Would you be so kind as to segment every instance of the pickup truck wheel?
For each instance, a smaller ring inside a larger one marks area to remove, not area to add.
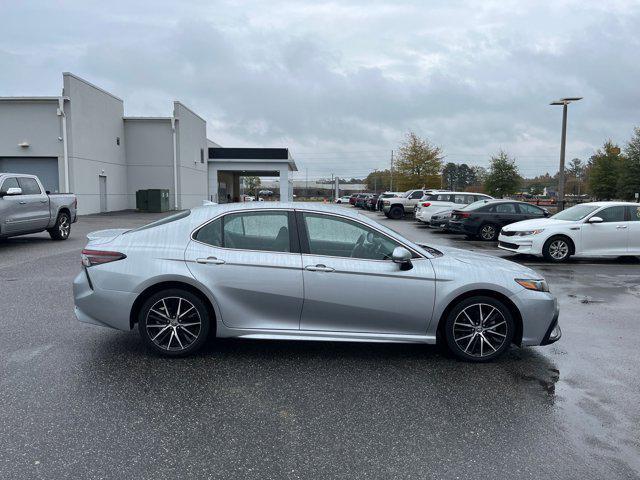
[[[397,220],[402,218],[404,214],[404,210],[402,206],[395,205],[397,206],[393,206],[390,208],[388,216],[389,218]]]
[[[69,213],[61,212],[58,216],[54,227],[48,230],[50,235],[53,240],[65,240],[69,237],[71,228],[71,223]]]

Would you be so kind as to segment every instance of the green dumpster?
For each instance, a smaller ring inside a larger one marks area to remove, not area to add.
[[[136,193],[136,209],[140,211],[147,211],[148,209],[148,190],[138,190]]]
[[[152,212],[165,212],[170,210],[169,201],[169,189],[147,189],[148,201],[148,207],[147,211]]]

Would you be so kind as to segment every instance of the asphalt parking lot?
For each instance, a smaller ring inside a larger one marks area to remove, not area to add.
[[[544,274],[560,302],[563,338],[554,346],[514,349],[494,364],[476,365],[456,361],[436,348],[414,345],[214,340],[196,357],[168,360],[146,352],[136,332],[120,332],[78,323],[74,316],[70,282],[80,269],[79,256],[87,232],[104,228],[137,226],[156,219],[159,215],[128,213],[82,216],[66,242],[52,242],[46,233],[0,242],[0,446],[0,477],[5,478],[428,478],[640,478],[640,264],[635,260],[575,261],[565,265],[549,265],[538,259],[513,257]],[[392,221],[373,213],[366,213],[413,239],[434,244],[445,244],[506,256],[489,245],[438,233],[408,221]]]

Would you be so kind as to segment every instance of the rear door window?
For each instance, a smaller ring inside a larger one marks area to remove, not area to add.
[[[495,210],[493,210],[497,213],[510,214],[514,214],[516,213],[516,209],[514,204],[510,203],[502,203],[504,204],[499,204],[495,206]]]
[[[522,213],[528,215],[533,215],[542,216],[544,215],[544,211],[538,207],[525,203],[523,203],[518,205]]]
[[[40,188],[36,180],[32,178],[26,177],[19,177],[18,181],[19,185],[22,190],[22,195],[38,195],[42,193]]]
[[[629,217],[629,221],[640,221],[640,205],[638,206],[628,206],[627,208]]]
[[[280,252],[291,252],[289,229],[289,213],[285,211],[271,211],[269,212],[246,212],[229,214],[224,217],[223,225],[222,238],[225,248],[248,250]]]
[[[606,208],[598,212],[594,215],[602,218],[604,223],[613,222],[621,222],[625,221],[625,206],[615,206]]]

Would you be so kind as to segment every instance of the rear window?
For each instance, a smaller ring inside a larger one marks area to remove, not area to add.
[[[171,223],[178,220],[188,217],[191,213],[191,210],[185,210],[180,212],[161,219],[148,224],[128,231],[127,233],[140,231],[152,228]]]
[[[32,178],[26,177],[19,177],[18,180],[23,195],[38,195],[42,193],[40,188],[36,180]]]

